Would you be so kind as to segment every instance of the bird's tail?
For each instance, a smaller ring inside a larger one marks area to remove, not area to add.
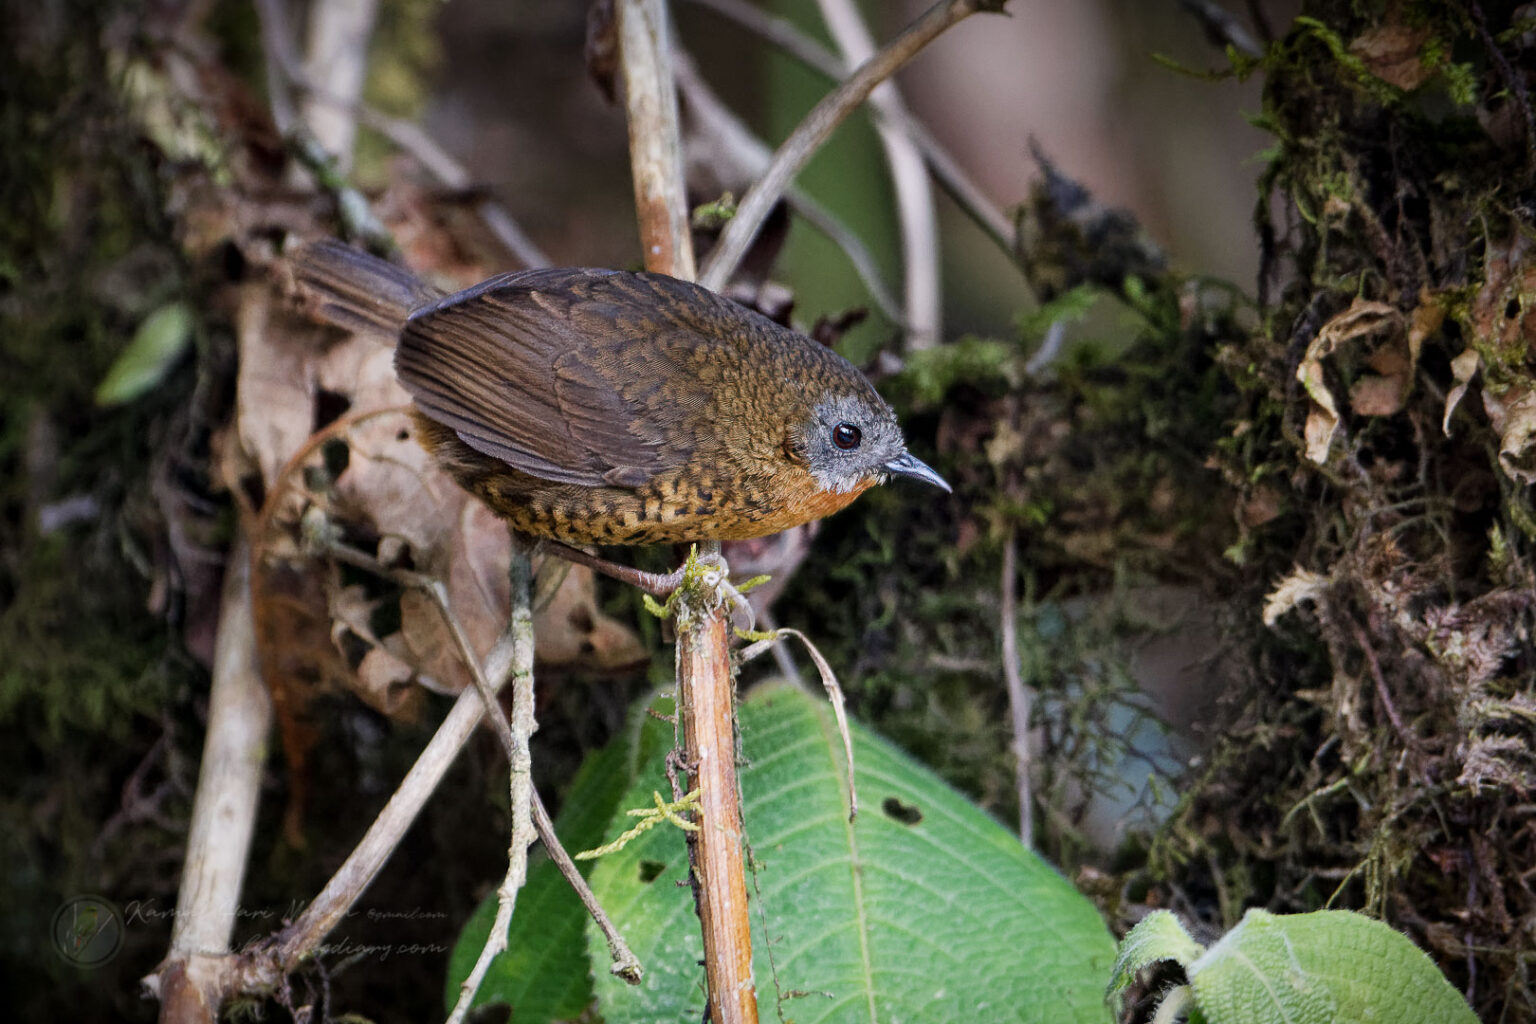
[[[305,245],[284,257],[297,297],[307,313],[317,319],[351,331],[369,331],[397,335],[411,311],[440,297],[443,293],[404,269],[335,240],[327,239]]]

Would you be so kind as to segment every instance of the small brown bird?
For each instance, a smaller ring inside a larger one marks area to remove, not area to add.
[[[590,269],[543,269],[504,274],[446,298],[398,267],[336,242],[322,242],[303,248],[289,259],[295,278],[322,318],[351,328],[367,326],[398,334],[396,373],[417,404],[421,439],[456,480],[521,532],[574,544],[623,544],[743,539],[765,535],[829,515],[892,474],[916,477],[949,491],[944,479],[908,452],[894,413],[853,365],[827,348],[701,287],[660,274]]]

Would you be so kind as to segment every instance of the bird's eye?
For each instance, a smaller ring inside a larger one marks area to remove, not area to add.
[[[860,444],[862,439],[862,432],[857,426],[843,421],[834,427],[832,433],[832,439],[837,448],[846,451],[850,451],[857,448]]]

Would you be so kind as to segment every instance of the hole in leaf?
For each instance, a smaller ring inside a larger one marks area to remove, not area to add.
[[[655,880],[664,870],[664,863],[652,860],[642,860],[639,865],[639,877],[642,882],[649,883]]]
[[[355,671],[371,648],[371,644],[363,637],[351,629],[343,629],[339,636],[339,647],[348,666]]]
[[[923,815],[919,808],[914,805],[906,804],[894,797],[887,797],[882,802],[881,807],[883,812],[892,819],[909,826],[918,824],[922,821]]]
[[[404,619],[397,594],[393,600],[380,600],[370,612],[368,625],[376,637],[383,638],[400,631]]]
[[[348,411],[352,403],[350,398],[343,394],[323,389],[317,389],[314,400],[314,419],[313,430],[317,431],[333,422]]]
[[[327,472],[332,480],[337,479],[348,467],[350,459],[350,452],[349,445],[344,441],[338,438],[334,438],[322,444],[322,456]]]

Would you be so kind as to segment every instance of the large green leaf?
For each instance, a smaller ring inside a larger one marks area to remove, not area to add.
[[[1474,1013],[1426,955],[1401,934],[1380,922],[1346,910],[1279,916],[1255,908],[1247,912],[1240,924],[1207,950],[1195,943],[1172,914],[1162,910],[1150,914],[1126,936],[1112,976],[1109,994],[1117,997],[1139,969],[1161,959],[1175,960],[1184,967],[1193,990],[1196,1013],[1210,1024],[1334,1024],[1338,1022],[1381,1022],[1385,1024],[1476,1024]]]
[[[1093,907],[1052,868],[1019,845],[1016,838],[913,760],[859,727],[854,732],[861,814],[854,824],[847,822],[842,748],[826,705],[792,687],[776,686],[755,692],[740,708],[743,753],[742,788],[746,827],[756,870],[752,880],[754,973],[764,1020],[781,1017],[802,1024],[860,1021],[1104,1022],[1110,1018],[1101,993],[1113,958],[1113,943]],[[655,829],[599,863],[591,878],[598,895],[646,967],[646,979],[638,989],[601,975],[596,984],[600,1012],[607,1023],[700,1020],[703,998],[702,952],[680,832]],[[622,806],[649,806],[653,790],[667,791],[660,755],[644,768]],[[622,818],[612,828],[614,835],[631,822]]]

